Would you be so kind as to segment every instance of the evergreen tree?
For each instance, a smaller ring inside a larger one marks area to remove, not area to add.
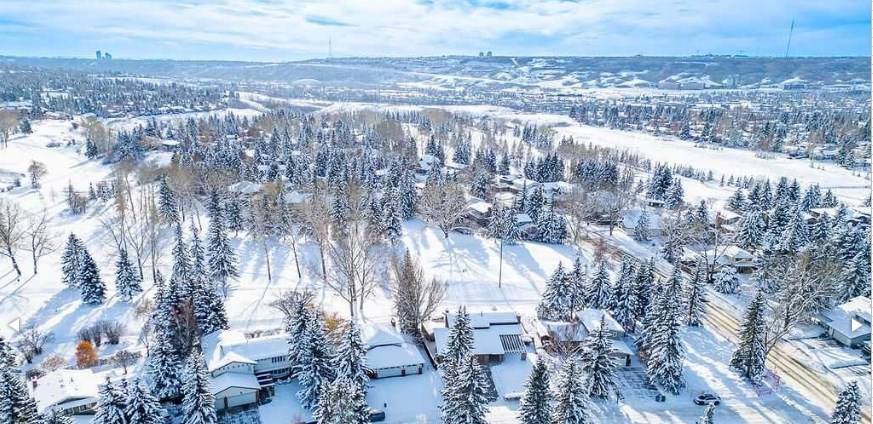
[[[552,320],[569,320],[572,314],[570,302],[572,300],[571,291],[567,284],[568,280],[562,264],[559,262],[558,266],[548,281],[537,309],[538,314],[541,319]]]
[[[317,408],[321,389],[324,383],[332,381],[335,377],[335,371],[333,367],[333,353],[325,332],[323,320],[317,313],[312,318],[306,320],[307,326],[303,335],[303,339],[297,347],[299,350],[294,369],[300,384],[300,389],[297,394],[298,399],[304,407],[311,409]]]
[[[63,282],[70,288],[78,288],[79,284],[79,276],[82,267],[81,260],[81,253],[85,248],[80,239],[72,233],[70,233],[62,255],[61,261],[62,265]]]
[[[549,385],[549,376],[548,369],[545,363],[540,358],[533,366],[531,372],[525,385],[525,391],[520,403],[518,411],[518,418],[521,424],[549,424],[552,412],[552,401],[553,397]]]
[[[170,224],[177,224],[180,222],[179,207],[176,195],[169,186],[167,178],[165,177],[160,180],[158,197],[159,205],[159,215],[164,222]]]
[[[385,191],[386,196],[382,200],[382,217],[381,228],[384,233],[392,243],[396,243],[399,238],[402,234],[402,225],[403,219],[402,206],[400,202],[400,197],[396,189],[389,189]]]
[[[335,367],[337,375],[337,380],[345,381],[346,395],[349,405],[349,410],[344,423],[355,424],[369,423],[369,416],[366,397],[369,378],[367,374],[366,359],[367,348],[361,339],[360,331],[356,322],[350,322],[343,335],[335,359],[336,363]],[[331,394],[322,392],[322,399]]]
[[[741,188],[738,188],[731,196],[728,200],[727,204],[727,208],[737,213],[741,214],[746,211],[747,207],[747,200]]]
[[[726,265],[721,267],[715,276],[713,283],[714,290],[724,294],[735,294],[739,286],[739,278],[735,268],[729,265]]]
[[[635,276],[633,267],[626,258],[622,263],[618,278],[614,285],[614,289],[615,295],[612,307],[613,317],[627,332],[631,333],[635,331],[635,314],[637,298],[635,291]]]
[[[584,385],[585,381],[582,371],[575,359],[569,358],[566,362],[562,370],[557,392],[556,401],[552,415],[551,424],[587,424],[594,423],[591,412],[591,405],[587,389]]]
[[[796,209],[787,225],[784,228],[777,244],[780,251],[786,253],[795,253],[805,248],[810,242],[809,230],[806,222],[802,216],[800,210]]]
[[[473,344],[473,328],[471,324],[470,317],[465,307],[461,306],[455,316],[448,335],[444,360],[450,362],[457,362],[465,360],[472,352]]]
[[[31,424],[36,422],[38,416],[36,403],[30,395],[26,384],[19,374],[12,348],[0,337],[0,422],[14,424]]]
[[[473,424],[486,424],[485,414],[488,402],[487,393],[487,377],[478,361],[467,353],[461,360],[454,360],[447,362],[444,371],[444,387],[442,391],[443,402],[440,406],[441,416],[444,423]]]
[[[586,288],[585,299],[588,307],[596,309],[609,309],[613,303],[612,294],[612,289],[606,269],[605,261],[601,261],[598,265],[593,277]]]
[[[766,324],[764,315],[765,309],[765,300],[762,292],[758,292],[746,311],[740,330],[738,345],[732,356],[730,366],[739,369],[743,376],[747,378],[754,384],[760,384],[765,371],[765,341]]]
[[[138,378],[134,378],[128,386],[127,400],[126,404],[125,415],[128,419],[128,424],[164,424],[163,417],[164,411],[157,398],[152,395],[148,387]]]
[[[103,303],[105,299],[105,285],[101,279],[99,274],[99,270],[95,262],[88,251],[83,248],[80,253],[80,259],[81,267],[79,271],[78,286],[82,295],[83,302],[89,304],[96,304]]]
[[[585,375],[585,383],[587,391],[591,397],[606,398],[612,393],[618,394],[618,386],[615,380],[615,369],[617,365],[612,358],[613,350],[612,341],[607,334],[605,312],[601,317],[599,326],[585,341],[579,363]]]
[[[856,381],[852,381],[847,386],[839,395],[837,400],[835,409],[831,417],[830,424],[858,424],[861,419],[862,397],[860,393],[858,385]]]
[[[761,216],[761,213],[754,209],[752,209],[743,216],[740,226],[740,230],[736,237],[736,240],[740,247],[747,249],[754,248],[762,244],[764,240],[764,222]]]
[[[684,354],[679,338],[681,294],[681,271],[676,267],[672,276],[667,281],[663,289],[663,293],[658,299],[658,304],[654,307],[655,313],[649,337],[647,369],[651,382],[674,394],[678,394],[680,389],[685,386],[684,378],[682,374],[682,365]]]
[[[715,404],[710,403],[705,410],[704,415],[699,418],[696,422],[696,424],[714,424],[714,418]]]
[[[360,405],[363,398],[358,389],[353,386],[348,380],[343,379],[339,379],[332,382],[324,382],[320,390],[320,396],[318,404],[313,413],[313,417],[318,424],[364,424],[369,423],[369,415],[364,401],[363,414],[361,416],[361,409]]]
[[[684,203],[684,191],[680,179],[676,178],[665,193],[664,206],[669,209],[679,209],[683,207]]]
[[[636,295],[635,304],[636,305],[635,316],[637,320],[641,320],[645,317],[652,299],[652,288],[655,282],[654,267],[654,261],[642,261],[636,269],[635,278],[635,287],[634,291]]]
[[[116,279],[115,283],[119,297],[126,302],[130,302],[132,298],[142,291],[140,274],[136,267],[129,259],[126,249],[122,248],[119,251],[116,266]]]
[[[195,348],[187,360],[185,367],[185,380],[182,388],[183,398],[182,409],[183,413],[182,424],[217,424],[214,395],[212,391],[210,378],[204,356],[199,348]]]
[[[98,388],[98,400],[96,406],[96,413],[94,417],[91,421],[91,424],[127,424],[127,417],[125,413],[127,406],[125,395],[122,390],[115,386],[107,377],[105,384]]]
[[[166,293],[167,288],[160,274],[156,278],[157,289],[155,302],[156,306],[152,318],[152,324],[154,328],[155,339],[149,349],[149,353],[146,363],[146,373],[149,377],[153,393],[161,400],[175,400],[181,395],[181,379],[180,374],[181,362],[175,347],[175,335],[176,327],[173,318],[173,302]]]
[[[645,211],[641,211],[641,212],[633,230],[633,236],[634,240],[639,241],[648,241],[650,237],[650,226],[648,213]]]
[[[183,233],[181,223],[176,223],[175,230],[175,243],[172,250],[173,262],[172,272],[170,280],[170,285],[184,298],[189,298],[193,290],[192,283],[193,275],[191,271],[191,266],[188,249],[183,237]]]
[[[213,191],[211,197],[210,208],[210,218],[207,245],[209,272],[209,279],[217,284],[222,290],[226,290],[230,280],[235,279],[239,276],[237,268],[237,260],[229,241],[223,225],[221,207],[219,201],[219,196],[217,192]]]
[[[57,409],[50,409],[38,416],[37,423],[40,424],[75,424],[72,417]],[[129,424],[135,424],[134,422]]]
[[[840,291],[838,298],[842,303],[855,297],[860,296],[870,297],[871,293],[870,280],[871,271],[870,252],[870,244],[864,243],[865,247],[858,251],[854,258],[845,265],[840,275],[840,279],[843,283],[843,287]]]

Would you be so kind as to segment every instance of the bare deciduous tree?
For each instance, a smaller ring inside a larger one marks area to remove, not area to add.
[[[8,141],[12,133],[18,125],[19,117],[17,113],[11,110],[4,109],[0,109],[0,145],[5,148],[8,147]]]
[[[69,361],[60,354],[52,354],[45,358],[40,364],[40,368],[46,372],[50,372],[65,368],[70,365]]]
[[[330,287],[340,296],[349,303],[351,317],[355,317],[357,311],[362,311],[364,301],[376,287],[376,278],[383,254],[379,240],[370,228],[364,212],[367,204],[365,190],[360,184],[350,184],[347,191],[349,210],[348,222],[343,233],[328,243],[328,251],[332,266],[326,284]]]
[[[11,261],[14,269],[19,277],[23,274],[22,273],[14,255],[23,244],[26,232],[26,223],[23,210],[17,204],[5,199],[0,199],[0,255],[8,257]]]
[[[40,188],[40,181],[48,172],[45,164],[41,162],[33,160],[30,164],[27,169],[29,175],[31,180],[31,188]]]
[[[125,375],[128,373],[128,368],[136,364],[140,356],[139,354],[125,350],[121,350],[116,353],[109,358],[110,362],[114,365],[122,368]]]
[[[29,327],[21,330],[15,343],[16,346],[21,352],[28,364],[32,363],[33,358],[43,353],[45,344],[53,339],[52,333],[45,333],[33,327]]]
[[[83,120],[81,124],[85,133],[85,137],[96,145],[100,153],[107,153],[111,147],[110,138],[110,131],[98,118],[90,116]]]
[[[39,214],[31,217],[26,234],[29,246],[28,247],[32,255],[34,276],[38,273],[38,260],[43,257],[55,251],[57,247],[53,242],[57,237],[57,235],[48,231],[47,226],[47,216],[44,210]]]
[[[327,248],[329,243],[330,227],[331,223],[329,205],[326,195],[323,191],[314,193],[304,205],[303,210],[306,223],[306,232],[318,245],[321,258],[322,277],[327,279],[327,269],[326,264]]]
[[[392,261],[392,272],[393,276],[392,287],[395,311],[399,319],[400,329],[409,334],[420,335],[420,328],[424,321],[436,311],[445,295],[445,284],[435,279],[426,279],[417,258],[412,256],[407,249],[403,257],[395,257]]]
[[[436,225],[443,233],[447,239],[450,232],[459,221],[466,211],[466,203],[463,187],[457,181],[445,181],[443,182],[434,182],[427,184],[423,190],[419,203],[419,210],[424,220],[429,223]]]

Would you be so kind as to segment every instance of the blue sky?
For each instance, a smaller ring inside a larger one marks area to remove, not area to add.
[[[149,58],[281,61],[325,57],[330,39],[336,56],[400,56],[470,54],[489,49],[498,55],[571,55],[590,56],[722,54],[783,55],[792,18],[796,23],[790,53],[799,56],[871,56],[871,4],[862,0],[659,0],[295,0],[136,0],[114,1],[71,0],[1,0],[0,5],[0,55],[92,57],[95,50],[110,51],[116,58]]]

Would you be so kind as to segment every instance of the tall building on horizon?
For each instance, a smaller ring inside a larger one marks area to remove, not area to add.
[[[96,53],[96,58],[97,60],[101,60],[102,59],[102,55],[101,50],[97,50]]]
[[[110,53],[106,52],[105,54],[104,52],[104,59],[106,60],[110,60],[112,59],[112,55]]]

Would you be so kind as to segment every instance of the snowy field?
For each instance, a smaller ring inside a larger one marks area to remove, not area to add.
[[[60,250],[39,261],[40,274],[33,275],[26,252],[19,258],[25,275],[17,280],[8,260],[0,261],[0,324],[16,319],[56,335],[48,349],[72,359],[77,331],[99,319],[118,319],[127,325],[127,333],[119,346],[101,348],[101,357],[121,348],[141,348],[137,341],[144,322],[135,315],[132,304],[120,302],[114,295],[114,246],[101,221],[101,213],[112,205],[91,206],[84,215],[72,216],[66,211],[64,190],[70,182],[80,191],[110,175],[110,168],[85,159],[74,147],[46,148],[49,141],[83,141],[82,134],[73,130],[70,121],[35,121],[33,135],[12,137],[8,149],[0,151],[0,170],[24,173],[31,160],[45,162],[49,171],[39,191],[25,186],[0,195],[16,201],[32,214],[45,210],[60,248],[70,232],[76,232],[94,256],[108,289],[106,303],[96,306],[83,305],[77,292],[65,288],[60,278]],[[502,284],[498,287],[499,245],[479,236],[453,233],[447,240],[438,230],[412,219],[405,224],[402,245],[420,257],[426,273],[447,283],[446,309],[466,304],[470,311],[509,310],[532,316],[546,280],[560,262],[568,267],[578,255],[589,264],[593,253],[572,247],[525,242],[503,248]],[[606,423],[692,423],[704,410],[692,403],[693,396],[705,390],[717,393],[724,399],[716,414],[716,422],[783,423],[824,422],[827,413],[787,387],[761,398],[726,365],[733,345],[705,328],[687,329],[682,338],[687,354],[685,373],[689,387],[680,395],[660,404],[649,397],[627,397],[618,407],[601,408]],[[732,170],[775,178],[781,175],[798,178],[804,184],[816,182],[825,187],[867,185],[867,181],[839,168],[811,169],[806,162],[783,159],[762,160],[745,151],[728,149],[717,151],[692,148],[688,143],[640,134],[579,126],[560,116],[512,114],[506,110],[464,107],[451,109],[486,113],[495,117],[568,123],[558,130],[593,143],[631,149],[656,160],[705,166],[728,173]],[[244,331],[281,328],[281,314],[268,304],[284,291],[308,287],[316,290],[324,309],[344,314],[347,305],[325,288],[320,279],[317,249],[312,243],[304,244],[300,256],[303,278],[297,278],[291,247],[276,243],[269,249],[274,279],[268,282],[262,247],[238,236],[233,241],[240,263],[241,276],[226,303],[232,329]],[[433,369],[427,369],[424,375],[375,381],[368,399],[371,405],[385,410],[390,423],[437,422],[441,380]],[[517,401],[503,401],[503,394],[521,392],[530,362],[508,359],[493,370],[501,398],[491,406],[489,421],[497,423],[513,423]],[[293,384],[279,386],[277,396],[260,410],[266,424],[286,424],[292,417],[309,418],[293,399]],[[384,323],[393,315],[386,281],[364,307],[365,318]],[[709,198],[726,198],[733,190],[687,180],[688,195]],[[842,190],[837,193],[856,202],[863,198],[860,191]],[[159,265],[166,276],[170,272],[169,246]],[[151,279],[147,277],[138,300],[151,296]],[[617,232],[623,244],[634,245],[623,233]],[[154,163],[166,163],[166,155],[158,155]],[[4,324],[1,331],[11,337],[11,330]],[[637,245],[642,254],[648,250]]]

